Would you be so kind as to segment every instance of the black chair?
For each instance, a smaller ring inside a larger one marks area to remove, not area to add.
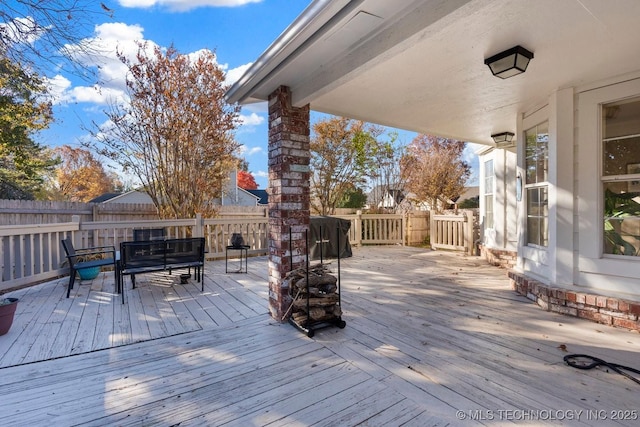
[[[69,236],[61,242],[67,257],[70,269],[70,276],[67,293],[67,298],[70,298],[70,292],[74,284],[76,274],[80,269],[113,265],[114,269],[114,276],[116,288],[119,292],[118,279],[116,269],[116,252],[114,246],[106,246],[75,249]],[[99,257],[99,259],[87,259],[95,257]]]

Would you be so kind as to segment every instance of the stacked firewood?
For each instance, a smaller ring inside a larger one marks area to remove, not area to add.
[[[342,315],[341,309],[339,303],[339,296],[337,292],[337,278],[331,274],[327,266],[323,264],[318,264],[309,267],[308,278],[308,286],[306,268],[299,268],[288,273],[285,278],[289,283],[290,294],[293,299],[291,310],[293,320],[300,325],[305,325],[309,318],[314,322],[325,321],[335,319]]]

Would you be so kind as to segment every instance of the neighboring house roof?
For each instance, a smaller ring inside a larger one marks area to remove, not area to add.
[[[246,103],[266,100],[280,85],[289,86],[294,107],[309,105],[312,110],[423,133],[494,146],[491,134],[517,130],[517,119],[521,113],[548,103],[548,96],[556,90],[611,78],[612,66],[618,76],[640,70],[640,55],[635,55],[640,34],[640,0],[599,1],[546,1],[480,0],[446,1],[314,0],[250,67],[226,93],[227,101]],[[525,73],[506,80],[494,77],[484,62],[485,58],[520,44],[535,54]]]
[[[134,190],[123,193],[106,193],[91,200],[90,202],[97,203],[141,203],[154,204],[151,198],[145,191],[139,190]]]
[[[224,194],[222,200],[222,205],[229,206],[235,205],[238,206],[257,206],[259,199],[259,197],[249,192],[249,191],[236,186],[234,191],[229,192]]]
[[[89,203],[102,203],[109,200],[122,194],[123,193],[105,193],[90,200],[89,199]]]
[[[253,190],[244,190],[252,194],[258,198],[258,205],[268,205],[268,194],[266,190],[262,189],[257,189]]]
[[[394,207],[400,204],[405,198],[405,191],[397,186],[375,185],[367,195],[367,204],[370,205],[376,204],[380,207]]]

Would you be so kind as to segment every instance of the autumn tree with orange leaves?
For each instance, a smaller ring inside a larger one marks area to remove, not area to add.
[[[192,218],[199,212],[206,216],[214,216],[216,212],[214,201],[220,197],[229,173],[237,164],[236,153],[239,147],[233,133],[238,124],[239,106],[229,105],[225,99],[224,72],[218,64],[214,53],[206,50],[192,56],[181,54],[172,46],[166,50],[143,43],[139,45],[135,62],[120,54],[121,61],[129,67],[127,82],[129,102],[111,106],[106,113],[110,121],[109,125],[98,128],[93,134],[104,147],[96,146],[99,152],[107,156],[120,165],[124,171],[136,175],[157,207],[161,218]]]
[[[241,188],[247,190],[254,190],[258,188],[258,186],[253,175],[249,172],[242,170],[238,170],[237,177],[237,185]]]
[[[428,135],[417,135],[408,146],[400,162],[401,173],[406,189],[413,194],[414,201],[421,202],[428,202],[432,210],[439,212],[448,200],[454,199],[462,194],[466,182],[470,175],[470,165],[461,158],[466,144],[460,141]]]
[[[55,179],[49,192],[51,199],[78,202],[86,202],[102,194],[119,190],[122,185],[115,174],[107,172],[99,161],[93,155],[90,151],[80,148],[74,148],[64,144],[54,150],[54,154],[59,157],[61,163],[55,173]]]

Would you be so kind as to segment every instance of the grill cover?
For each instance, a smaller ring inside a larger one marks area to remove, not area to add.
[[[310,259],[315,260],[333,258],[337,258],[339,253],[340,258],[351,257],[352,253],[349,241],[349,231],[351,223],[349,220],[339,218],[324,216],[311,216],[310,221],[309,244],[309,255]],[[338,249],[338,232],[339,238],[340,247]]]

